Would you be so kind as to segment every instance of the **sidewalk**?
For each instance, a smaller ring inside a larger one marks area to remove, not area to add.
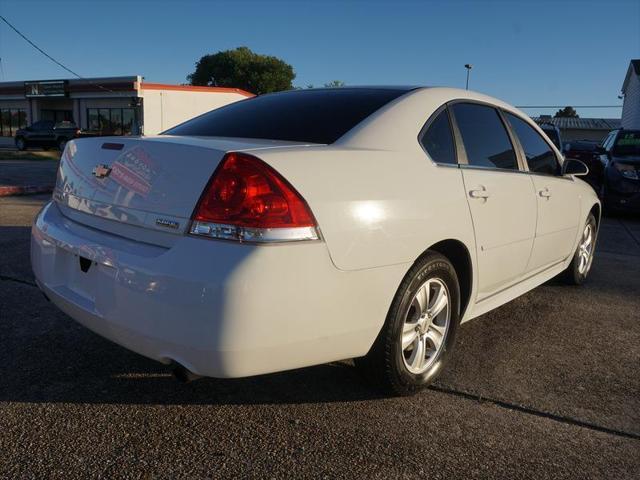
[[[0,196],[21,195],[39,193],[51,193],[55,184],[56,173],[58,166],[58,162],[53,160],[2,160],[0,153]]]

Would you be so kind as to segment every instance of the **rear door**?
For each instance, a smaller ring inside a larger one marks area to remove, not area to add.
[[[572,177],[562,177],[559,161],[555,153],[546,140],[525,120],[510,113],[504,113],[516,136],[524,154],[536,194],[537,202],[537,225],[533,251],[527,270],[531,271],[546,267],[565,259],[571,254],[577,233],[579,212],[579,201],[575,181]]]
[[[516,153],[500,112],[491,106],[480,104],[462,102],[451,105],[455,129],[463,147],[461,166],[468,204],[471,212],[475,232],[478,263],[478,300],[485,298],[518,281],[524,273],[531,253],[535,233],[536,211],[536,201],[532,181],[528,175],[523,174]]]

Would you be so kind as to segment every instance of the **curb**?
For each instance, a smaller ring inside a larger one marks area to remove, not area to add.
[[[0,185],[0,197],[19,195],[27,195],[45,193],[50,193],[54,190],[52,185],[26,185],[22,186],[10,185]]]

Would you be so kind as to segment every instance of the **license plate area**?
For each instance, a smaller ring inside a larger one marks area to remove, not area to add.
[[[96,294],[96,276],[98,269],[94,262],[84,257],[65,251],[66,261],[65,260],[68,281],[67,286],[73,292],[91,302],[95,302]]]

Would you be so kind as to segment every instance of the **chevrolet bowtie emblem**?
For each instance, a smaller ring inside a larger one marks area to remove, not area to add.
[[[98,178],[103,178],[107,177],[110,173],[111,172],[111,168],[107,166],[102,164],[97,164],[94,168],[92,172],[93,175]]]

